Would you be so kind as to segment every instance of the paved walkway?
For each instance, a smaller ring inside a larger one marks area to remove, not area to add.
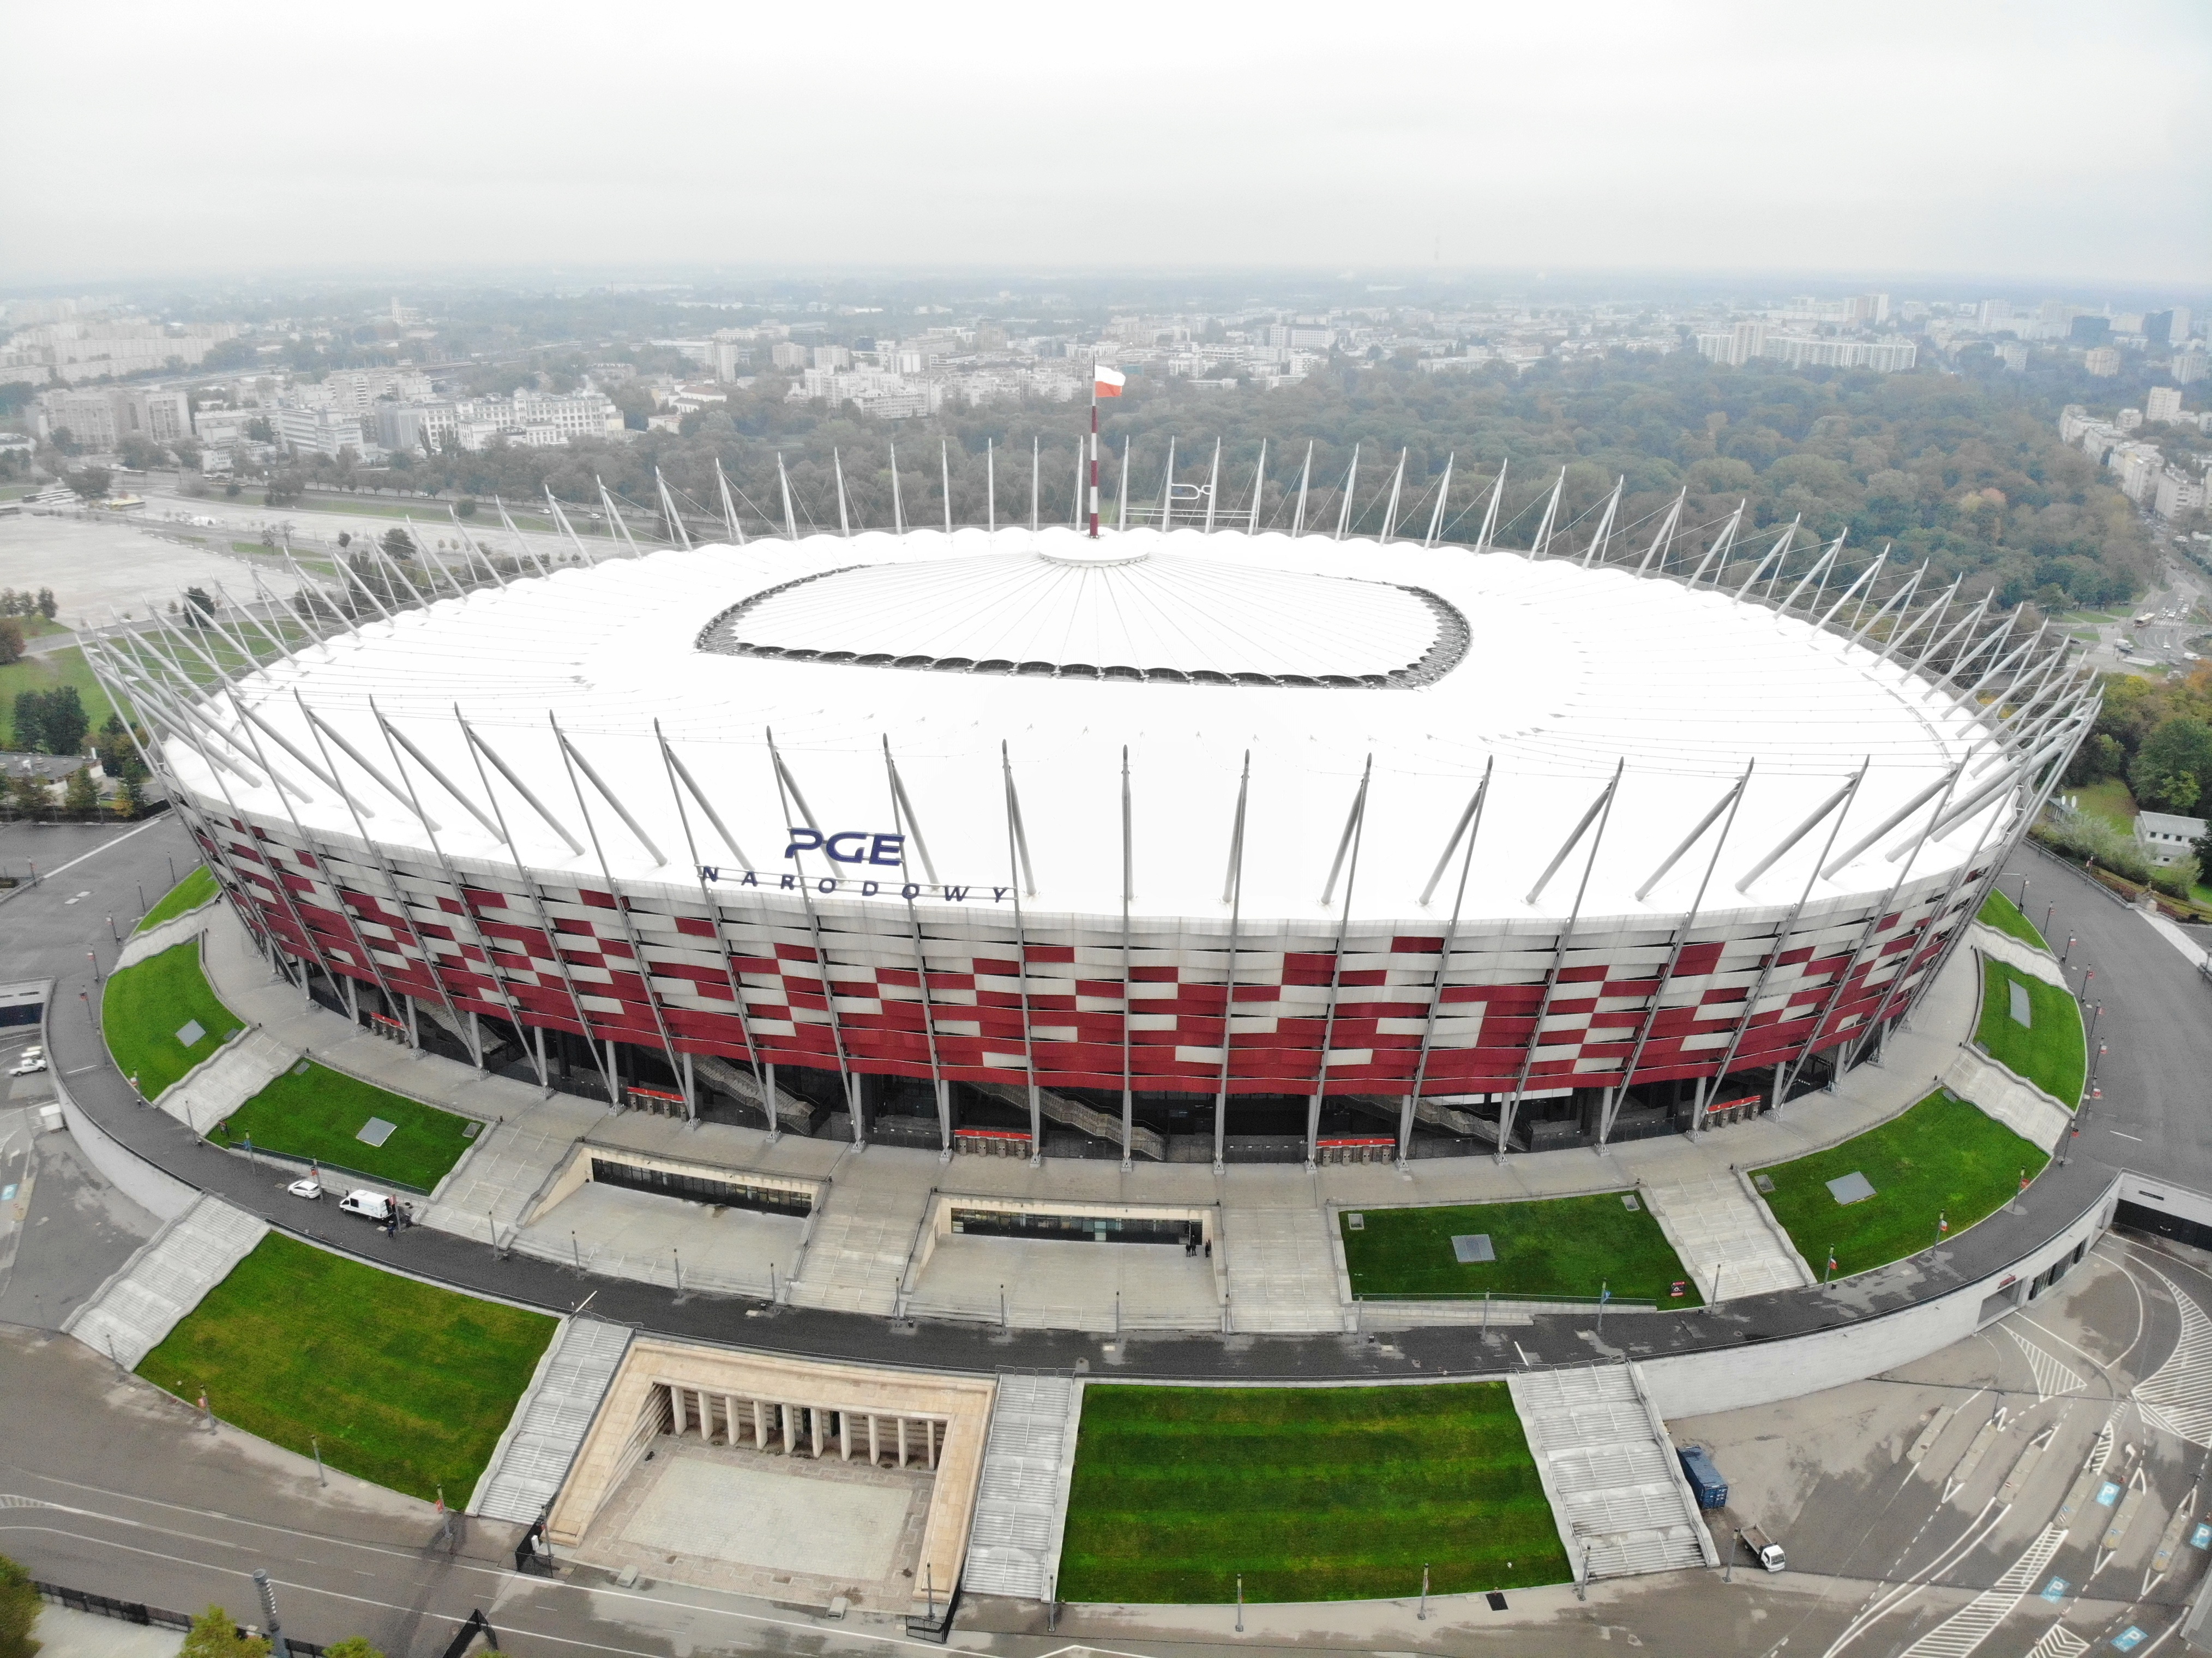
[[[1646,1189],[1647,1204],[1708,1303],[1809,1285],[1817,1281],[1784,1233],[1738,1172]]]
[[[1966,944],[1970,947],[2050,984],[2071,990],[2056,960],[2048,953],[1979,921],[1971,923]]]
[[[1961,950],[1880,1064],[1859,1066],[1835,1087],[1740,1125],[1588,1151],[1420,1159],[1406,1165],[1231,1165],[1141,1163],[1125,1172],[1114,1159],[1000,1159],[836,1141],[623,1112],[398,1047],[303,999],[270,972],[229,911],[214,908],[186,920],[205,926],[208,974],[227,1004],[254,1022],[270,1052],[312,1050],[319,1060],[386,1088],[491,1123],[423,1209],[427,1225],[544,1260],[672,1287],[680,1255],[687,1288],[766,1296],[771,1284],[793,1305],[888,1316],[907,1309],[934,1316],[997,1322],[995,1262],[948,1257],[946,1271],[907,1284],[920,1230],[935,1193],[1101,1203],[1218,1206],[1230,1328],[1241,1333],[1329,1333],[1352,1327],[1331,1233],[1333,1209],[1534,1199],[1639,1188],[1651,1193],[1706,1292],[1719,1260],[1727,1299],[1807,1281],[1802,1261],[1794,1270],[1736,1171],[1793,1159],[1850,1138],[1899,1114],[1954,1069],[1978,1005],[1978,961]],[[734,1171],[778,1174],[825,1184],[804,1245],[713,1209],[588,1185],[549,1207],[542,1200],[585,1140]],[[1005,1320],[1017,1327],[1112,1329],[1117,1273],[1038,1271],[1010,1278]],[[1173,1316],[1176,1327],[1219,1328],[1217,1311],[1194,1293]],[[1964,1092],[1991,1094],[1994,1114],[2021,1114],[1994,1077],[1971,1078]],[[1061,1251],[1073,1245],[1042,1242],[1013,1248]]]

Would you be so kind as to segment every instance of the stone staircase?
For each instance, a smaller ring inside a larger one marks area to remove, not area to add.
[[[255,1248],[270,1230],[266,1223],[204,1193],[183,1213],[166,1225],[64,1323],[64,1329],[97,1352],[132,1370]]]
[[[303,1055],[257,1028],[249,1029],[201,1066],[165,1090],[154,1103],[201,1136],[301,1060]]]
[[[1082,1392],[1070,1376],[1003,1374],[999,1377],[979,1482],[962,1586],[968,1592],[1043,1600],[1054,1592],[1079,1422]]]
[[[1122,1138],[1120,1115],[1103,1112],[1062,1095],[1042,1089],[1038,1090],[1039,1114],[1044,1119],[1076,1130],[1109,1145],[1119,1145]],[[1168,1158],[1165,1137],[1139,1124],[1131,1124],[1130,1154],[1164,1162]],[[980,1091],[1027,1113],[1030,1096],[1026,1085],[991,1083],[972,1084]]]
[[[523,1524],[533,1522],[558,1492],[629,1345],[631,1333],[628,1327],[590,1318],[564,1320],[469,1503],[468,1512]]]
[[[1765,1208],[1734,1173],[1645,1189],[1646,1204],[1708,1301],[1728,1299],[1808,1285],[1817,1281]]]
[[[1576,1576],[1604,1578],[1719,1564],[1717,1552],[1679,1467],[1666,1425],[1651,1406],[1635,1365],[1613,1365],[1514,1373],[1506,1380]]]

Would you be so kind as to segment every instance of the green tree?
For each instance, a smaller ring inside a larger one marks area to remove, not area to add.
[[[216,604],[211,596],[203,588],[196,585],[186,588],[184,596],[191,618],[198,624],[204,619],[210,619],[216,615]]]
[[[88,811],[96,809],[99,804],[98,787],[88,766],[81,766],[69,776],[65,785],[64,805],[71,811]]]
[[[113,475],[107,468],[94,466],[88,466],[68,472],[64,480],[70,489],[88,502],[105,498],[108,495]]]
[[[248,440],[261,443],[274,443],[275,434],[271,424],[265,416],[255,416],[249,420],[246,427],[246,435]]]
[[[364,1637],[356,1636],[345,1637],[324,1648],[324,1658],[386,1658],[386,1655]]]
[[[31,1632],[38,1619],[41,1604],[29,1572],[15,1560],[0,1555],[0,1658],[33,1658],[43,1644],[33,1637]]]
[[[264,1637],[242,1636],[230,1615],[222,1606],[211,1605],[195,1619],[181,1646],[180,1658],[268,1658],[271,1644]]]
[[[134,435],[125,440],[120,446],[120,458],[125,467],[141,471],[149,471],[161,465],[167,458],[167,452],[161,446],[146,439]]]
[[[46,810],[52,804],[46,786],[42,780],[33,774],[21,773],[9,780],[9,805],[17,812],[26,816],[34,816]]]
[[[416,551],[414,543],[404,529],[395,525],[386,531],[381,538],[380,544],[385,555],[396,561],[411,559]]]
[[[2139,802],[2154,810],[2186,813],[2201,803],[2212,802],[2212,727],[2201,719],[2183,715],[2165,720],[2144,738],[2129,770],[2130,783]]]
[[[6,665],[20,660],[23,653],[24,635],[21,622],[13,616],[0,616],[0,665]]]
[[[35,604],[39,614],[50,623],[55,619],[58,609],[58,603],[52,589],[42,586],[38,592]]]
[[[28,690],[18,693],[14,708],[14,738],[19,749],[56,754],[79,753],[90,723],[76,688],[65,685],[47,691]]]

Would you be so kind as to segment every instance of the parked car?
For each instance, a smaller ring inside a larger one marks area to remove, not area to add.
[[[1739,1535],[1761,1566],[1770,1573],[1780,1572],[1786,1568],[1784,1552],[1759,1526],[1753,1525],[1740,1529]]]
[[[1724,1507],[1728,1502],[1729,1490],[1727,1483],[1705,1448],[1699,1446],[1678,1447],[1678,1459],[1701,1509],[1711,1509]]]
[[[393,1199],[386,1194],[368,1190],[354,1190],[340,1199],[339,1207],[343,1212],[362,1216],[381,1224],[392,1218]]]
[[[24,1076],[44,1072],[48,1068],[47,1061],[42,1055],[36,1054],[27,1054],[20,1058],[9,1074],[12,1076]]]
[[[319,1200],[323,1194],[324,1189],[319,1181],[311,1177],[303,1177],[289,1184],[286,1189],[289,1195],[308,1200]]]

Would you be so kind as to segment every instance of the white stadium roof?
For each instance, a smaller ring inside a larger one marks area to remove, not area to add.
[[[1468,919],[1555,918],[1574,907],[1588,838],[1531,905],[1537,878],[1625,762],[1581,914],[1680,915],[1704,877],[1711,834],[1641,901],[1635,891],[1753,762],[1705,909],[1794,905],[1828,839],[1826,822],[1739,894],[1735,884],[1862,765],[1870,768],[1833,847],[1841,852],[1946,774],[1986,731],[1948,694],[1839,636],[1723,592],[1501,550],[1185,530],[1109,533],[1095,549],[1072,530],[958,530],[706,546],[568,569],[365,623],[249,678],[241,693],[259,718],[312,758],[319,746],[301,699],[359,755],[325,749],[378,840],[428,848],[423,829],[357,758],[391,775],[393,757],[368,701],[483,811],[480,771],[454,717],[455,708],[583,846],[576,853],[493,772],[501,811],[525,862],[601,885],[592,834],[617,879],[696,888],[655,721],[737,843],[690,811],[700,859],[732,881],[746,859],[777,885],[793,823],[872,837],[896,826],[884,759],[887,741],[939,883],[990,892],[1012,884],[1001,745],[1009,758],[1041,911],[1119,915],[1123,897],[1122,774],[1127,751],[1135,915],[1227,919],[1224,897],[1241,776],[1249,756],[1241,913],[1247,923],[1316,919],[1365,765],[1373,764],[1350,914],[1433,932],[1450,909],[1457,860],[1426,908],[1419,902],[1488,761],[1497,766],[1463,908]],[[267,757],[312,799],[284,801],[170,741],[171,762],[194,791],[280,821],[290,808],[315,835],[352,837],[347,804],[263,739]],[[509,853],[417,762],[404,762],[447,856],[505,865]],[[1813,898],[1887,890],[1932,808],[1923,807],[1813,890]],[[1918,853],[1916,878],[1954,869],[2012,795],[2005,790]],[[896,902],[896,868],[830,867],[810,853],[809,872],[879,881]],[[2000,774],[1995,744],[1978,757],[1957,798]],[[587,766],[565,767],[549,714]],[[591,773],[623,804],[640,835],[607,806]]]

